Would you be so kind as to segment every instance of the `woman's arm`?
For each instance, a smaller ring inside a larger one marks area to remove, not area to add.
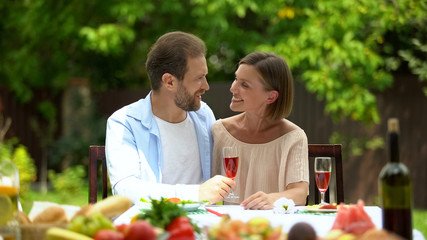
[[[267,194],[261,191],[258,192],[250,196],[241,203],[241,206],[245,209],[250,209],[254,210],[256,209],[261,210],[274,209],[274,202],[280,198],[285,197],[294,201],[296,205],[306,205],[306,199],[308,191],[308,182],[298,182],[296,183],[292,183],[288,185],[286,190],[282,192],[273,193]]]

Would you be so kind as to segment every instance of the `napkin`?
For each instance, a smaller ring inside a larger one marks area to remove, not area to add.
[[[28,216],[30,218],[31,222],[34,218],[36,216],[45,209],[51,206],[58,206],[64,209],[65,212],[68,220],[70,220],[80,208],[81,207],[70,205],[61,205],[57,203],[44,201],[35,201],[33,204],[33,205]]]

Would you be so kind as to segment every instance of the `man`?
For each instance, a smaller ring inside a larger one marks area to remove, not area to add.
[[[113,113],[107,121],[106,148],[107,166],[113,193],[130,197],[134,203],[139,202],[141,197],[148,199],[158,199],[162,197],[176,197],[181,199],[197,201],[204,200],[214,203],[222,200],[235,185],[233,181],[223,176],[216,176],[210,179],[211,169],[212,143],[211,126],[215,119],[214,114],[207,104],[201,101],[201,97],[209,88],[206,77],[208,71],[206,61],[206,47],[203,41],[194,35],[182,32],[170,32],[160,37],[152,47],[148,55],[146,63],[147,72],[151,83],[151,91],[145,98],[124,107]]]

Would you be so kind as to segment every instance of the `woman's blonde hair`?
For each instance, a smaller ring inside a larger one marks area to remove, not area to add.
[[[245,64],[253,66],[260,75],[262,79],[261,80],[266,91],[276,90],[279,94],[277,99],[267,107],[266,114],[266,118],[277,120],[288,117],[292,111],[294,90],[292,73],[286,62],[279,56],[273,53],[257,52],[253,52],[242,58],[238,65]]]

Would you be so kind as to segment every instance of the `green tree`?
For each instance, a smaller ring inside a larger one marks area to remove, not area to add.
[[[295,1],[291,0],[256,1],[219,0],[213,1],[197,0],[143,1],[136,0],[76,1],[59,2],[51,0],[13,1],[0,2],[0,9],[3,19],[0,30],[5,38],[1,38],[0,76],[21,101],[29,101],[36,89],[48,89],[53,95],[61,93],[71,77],[82,77],[90,79],[95,89],[120,88],[142,86],[148,86],[143,66],[148,48],[157,37],[167,31],[180,30],[193,32],[206,40],[209,52],[210,81],[222,81],[231,78],[237,60],[248,52],[256,49],[276,52],[286,58],[297,76],[303,80],[308,90],[314,92],[327,102],[326,110],[338,119],[346,117],[367,123],[377,123],[379,119],[376,107],[375,92],[383,90],[392,84],[392,72],[407,69],[424,81],[427,74],[426,51],[426,2],[407,0],[396,1],[314,0]]]
[[[403,71],[412,57],[402,58],[404,49],[411,49],[415,55],[422,52],[409,42],[417,41],[419,46],[426,41],[426,28],[421,27],[426,23],[426,13],[427,7],[425,1],[374,1],[364,0],[360,1],[346,0],[340,1],[324,0],[314,1],[307,5],[300,1],[290,2],[281,8],[278,12],[278,18],[275,30],[275,42],[264,44],[260,49],[279,53],[289,60],[292,67],[304,82],[308,90],[317,94],[319,98],[326,100],[326,111],[332,114],[337,121],[345,117],[366,123],[379,123],[379,118],[377,110],[375,93],[383,90],[392,84],[392,71]],[[410,67],[415,75],[425,76],[427,69],[421,70],[419,66],[425,66],[426,60],[424,51],[424,60],[417,61],[416,67]]]

